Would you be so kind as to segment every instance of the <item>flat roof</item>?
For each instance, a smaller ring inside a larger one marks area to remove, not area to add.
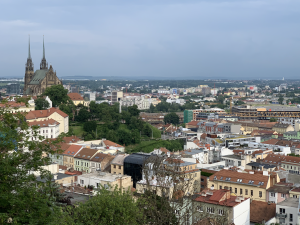
[[[277,203],[277,205],[290,207],[297,208],[298,208],[299,203],[299,199],[297,198],[288,198],[283,201],[279,203]]]

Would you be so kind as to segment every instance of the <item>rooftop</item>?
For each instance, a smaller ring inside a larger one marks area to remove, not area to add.
[[[275,217],[276,211],[276,204],[274,203],[270,203],[259,201],[253,200],[250,205],[250,222],[254,223],[258,223],[261,224],[263,220],[264,221],[266,222],[268,221],[272,218]]]
[[[276,204],[279,206],[285,206],[294,208],[298,208],[299,203],[299,199],[297,198],[288,198],[283,201],[279,203]]]
[[[83,174],[79,176],[82,177],[98,180],[101,181],[112,182],[117,180],[121,178],[127,178],[131,176],[126,175],[114,174],[102,172],[97,172],[99,173],[93,173]]]

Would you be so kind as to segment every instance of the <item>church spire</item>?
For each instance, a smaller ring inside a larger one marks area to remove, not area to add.
[[[30,44],[30,36],[29,34],[29,38],[28,51],[28,59],[31,59]]]
[[[43,57],[40,64],[40,68],[41,70],[44,69],[48,69],[48,63],[46,62],[45,53],[44,39],[44,35],[43,37]]]
[[[27,63],[25,65],[25,70],[28,71],[32,71],[34,70],[33,66],[32,57],[31,59],[30,44],[30,34],[29,36],[28,50],[28,54]]]

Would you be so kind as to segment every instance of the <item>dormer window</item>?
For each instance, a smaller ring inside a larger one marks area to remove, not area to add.
[[[232,178],[228,177],[224,180],[226,181],[230,181],[230,179]]]
[[[248,184],[253,184],[255,182],[253,180],[249,180]]]
[[[258,185],[263,185],[265,183],[263,182],[259,182]]]
[[[223,180],[223,177],[221,177],[220,180]]]
[[[217,180],[217,178],[218,177],[214,176],[214,180]]]
[[[242,179],[237,179],[237,182],[242,182]]]

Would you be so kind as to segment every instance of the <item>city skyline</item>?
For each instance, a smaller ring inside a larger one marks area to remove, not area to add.
[[[76,76],[113,77],[151,79],[160,78],[189,79],[245,79],[291,79],[296,78],[300,71],[300,66],[298,62],[300,55],[300,43],[299,20],[300,2],[296,1],[224,1],[173,1],[141,1],[123,1],[95,1],[84,3],[77,1],[53,1],[49,2],[29,1],[1,1],[0,6],[1,50],[0,65],[2,69],[1,77],[23,77],[28,50],[28,34],[31,39],[31,54],[36,70],[42,57],[42,48],[43,34],[45,37],[46,59],[55,68],[58,77]]]

